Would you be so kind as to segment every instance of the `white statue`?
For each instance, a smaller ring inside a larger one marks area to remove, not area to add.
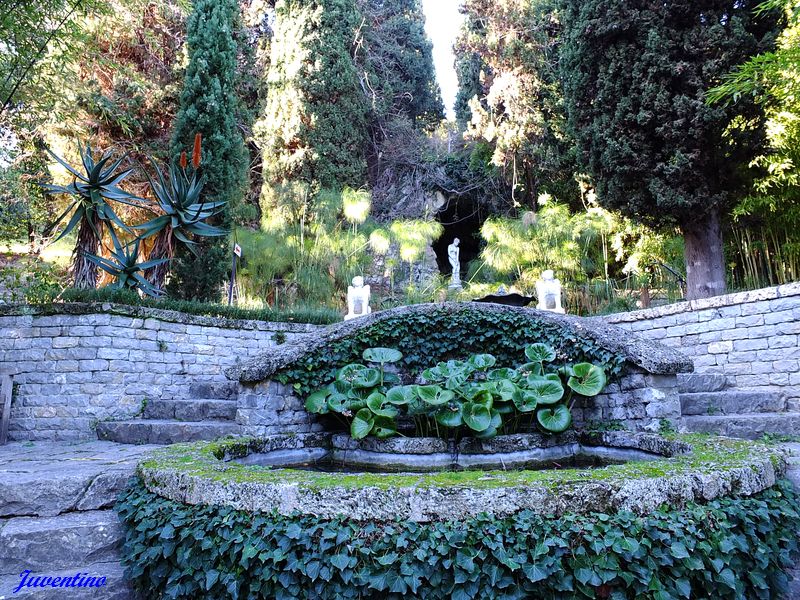
[[[555,278],[553,270],[545,270],[542,274],[540,280],[536,282],[537,297],[538,299],[537,309],[560,313],[564,315],[565,311],[561,304],[562,287],[559,280]]]
[[[454,288],[461,288],[460,271],[460,252],[459,245],[460,241],[459,238],[454,238],[453,242],[448,247],[448,256],[450,264],[452,268],[452,273],[451,282],[449,287]]]
[[[345,321],[372,313],[369,305],[370,295],[370,285],[364,285],[364,279],[360,276],[355,276],[352,281],[352,285],[348,287],[347,299],[348,305],[348,313],[345,317]]]

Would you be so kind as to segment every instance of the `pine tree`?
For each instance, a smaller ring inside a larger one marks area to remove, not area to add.
[[[180,109],[175,125],[172,141],[172,160],[176,161],[181,152],[190,148],[195,134],[200,133],[203,141],[201,171],[205,181],[204,198],[209,201],[225,201],[227,205],[221,225],[230,226],[232,211],[241,203],[247,184],[248,158],[237,119],[242,115],[242,108],[238,93],[237,63],[240,51],[238,39],[241,35],[241,15],[237,0],[195,0],[194,8],[187,25],[187,42],[189,59],[180,100]],[[208,257],[224,257],[225,239],[215,242],[204,242],[197,258],[186,248],[180,249],[169,292],[178,296],[203,300],[212,300],[218,297],[225,270],[208,265]]]
[[[688,298],[699,298],[725,293],[726,278],[720,221],[731,205],[746,192],[748,181],[747,167],[762,143],[763,112],[751,98],[730,106],[706,104],[706,94],[731,68],[774,43],[779,16],[776,11],[755,18],[753,0],[682,0],[665,3],[619,0],[559,0],[564,33],[560,49],[560,64],[570,128],[578,143],[581,163],[593,174],[600,203],[653,225],[679,225],[685,237]]]

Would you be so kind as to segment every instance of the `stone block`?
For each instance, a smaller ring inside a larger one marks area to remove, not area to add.
[[[755,339],[749,339],[737,340],[733,342],[733,349],[736,351],[761,350],[767,349],[769,346],[768,340],[763,338],[757,338]]]
[[[798,340],[797,335],[780,335],[769,338],[769,349],[785,348],[796,347]]]
[[[707,350],[709,354],[719,354],[728,353],[733,351],[733,341],[720,341],[713,343],[709,344]]]
[[[798,360],[783,360],[773,362],[772,365],[774,372],[797,373],[799,366]]]

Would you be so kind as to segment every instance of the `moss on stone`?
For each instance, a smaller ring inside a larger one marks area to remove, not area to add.
[[[168,471],[224,482],[241,483],[281,483],[294,484],[307,489],[376,487],[381,489],[435,487],[464,487],[488,489],[539,484],[551,489],[570,483],[615,482],[676,476],[691,472],[709,473],[732,470],[760,463],[768,457],[779,471],[785,460],[780,450],[762,443],[716,437],[704,434],[675,435],[669,439],[687,442],[694,448],[689,454],[652,461],[633,462],[593,469],[534,470],[512,471],[469,471],[403,474],[393,473],[329,473],[246,465],[219,460],[225,456],[240,457],[246,455],[255,439],[241,438],[176,445],[154,451],[139,467],[140,473]]]

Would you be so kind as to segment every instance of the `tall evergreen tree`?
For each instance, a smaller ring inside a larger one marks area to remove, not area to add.
[[[779,16],[776,11],[755,18],[753,0],[682,0],[656,3],[639,0],[558,0],[564,32],[559,55],[570,127],[578,143],[581,161],[594,177],[600,203],[655,225],[679,224],[685,238],[688,298],[699,298],[722,294],[727,287],[720,222],[726,211],[746,189],[748,178],[747,166],[762,144],[763,111],[749,98],[731,106],[706,105],[705,94],[731,68],[774,43]]]
[[[223,224],[229,225],[232,210],[241,202],[247,183],[248,158],[237,119],[243,114],[238,92],[239,79],[237,73],[241,19],[238,0],[195,0],[193,11],[189,18],[187,28],[188,63],[172,140],[172,161],[176,160],[181,152],[190,148],[195,134],[202,134],[202,155],[201,172],[206,182],[204,196],[208,201],[227,202]],[[222,259],[225,253],[220,248],[226,244],[223,238],[213,250],[206,244],[196,256],[184,248],[179,253],[179,259],[174,271],[170,292],[183,297],[208,300],[217,298],[225,272],[225,266],[209,265],[209,258]]]
[[[369,73],[367,92],[376,117],[396,116],[403,115],[422,127],[436,126],[444,117],[444,109],[432,59],[432,44],[425,31],[425,17],[420,0],[361,0],[361,9],[366,18],[364,35],[365,47],[365,67]]]
[[[305,184],[313,195],[322,189],[341,189],[346,186],[359,187],[365,182],[368,107],[354,59],[363,19],[352,0],[280,0],[276,3],[274,32],[271,44],[265,109],[254,131],[262,149],[265,186],[261,206],[267,214],[274,209],[285,184]]]

